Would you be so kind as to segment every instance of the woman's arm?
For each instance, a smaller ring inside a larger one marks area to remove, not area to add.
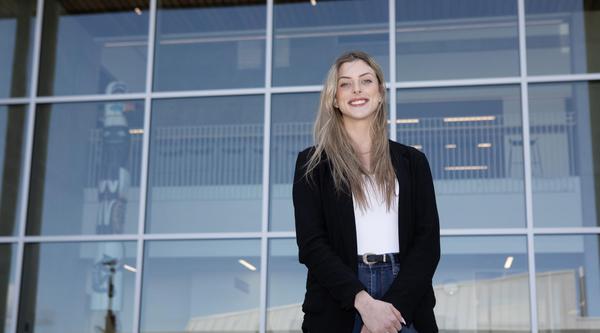
[[[316,279],[319,285],[323,286],[344,309],[348,310],[353,308],[356,294],[365,288],[354,273],[333,250],[328,239],[328,232],[325,225],[322,198],[318,184],[319,180],[318,167],[312,172],[318,172],[313,175],[314,182],[309,181],[305,175],[307,162],[313,147],[299,153],[296,164],[293,187],[293,198],[296,232],[296,239],[299,249],[299,261],[307,266],[308,270]]]
[[[415,208],[415,228],[413,242],[402,262],[400,272],[382,299],[393,304],[408,322],[413,322],[415,307],[419,305],[423,297],[431,287],[433,276],[440,258],[440,241],[439,220],[431,171],[426,157],[421,151],[415,151],[414,161],[410,163],[413,175],[413,195],[412,202]]]

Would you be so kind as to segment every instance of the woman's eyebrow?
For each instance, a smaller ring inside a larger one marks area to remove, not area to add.
[[[371,72],[366,72],[358,76],[361,77],[369,74],[373,75],[373,73]],[[338,79],[338,80],[344,78],[351,79],[351,77],[345,76],[340,76]]]

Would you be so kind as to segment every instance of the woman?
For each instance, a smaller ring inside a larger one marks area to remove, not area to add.
[[[322,93],[314,131],[315,145],[299,153],[296,164],[293,188],[293,197],[299,261],[308,267],[305,299],[302,308],[305,314],[302,326],[303,332],[318,333],[347,333],[438,332],[433,311],[435,300],[432,285],[432,278],[440,257],[439,224],[431,172],[425,155],[416,149],[388,140],[384,80],[382,70],[371,57],[362,52],[350,52],[339,57],[329,71]]]

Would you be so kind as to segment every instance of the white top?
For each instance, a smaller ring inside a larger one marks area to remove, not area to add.
[[[398,217],[398,201],[399,185],[397,179],[395,179],[395,195],[389,211],[387,211],[385,199],[380,192],[376,190],[371,182],[365,181],[366,194],[369,205],[366,211],[360,209],[353,195],[354,210],[357,238],[357,250],[359,255],[366,253],[382,254],[399,252]]]

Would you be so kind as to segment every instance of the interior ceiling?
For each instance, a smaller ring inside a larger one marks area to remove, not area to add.
[[[149,0],[46,0],[48,5],[51,2],[59,3],[67,14],[125,11],[133,10],[137,7],[141,9],[147,9],[149,5]],[[419,12],[436,10],[450,5],[454,12],[470,13],[476,16],[478,11],[493,12],[502,12],[507,5],[506,0],[502,0],[479,2],[475,0],[457,0],[448,3],[444,0],[428,0],[430,1],[398,2],[397,9],[408,5],[414,10]],[[594,0],[572,1],[525,1],[527,10],[535,13],[556,12],[577,12],[583,10],[588,11],[600,11],[600,1]],[[196,8],[250,5],[265,5],[266,0],[158,0],[159,8],[181,8],[192,7]],[[33,14],[35,10],[35,0],[0,0],[0,17],[16,17],[23,14],[23,12]],[[310,3],[310,0],[274,0],[275,4],[286,3]],[[334,0],[317,0],[317,3],[329,2]],[[516,0],[512,5],[516,6]]]
[[[128,11],[136,8],[147,9],[149,5],[149,0],[129,0],[125,1],[115,0],[91,1],[72,0],[61,0],[62,6],[67,13],[105,12],[122,11]],[[242,5],[265,4],[266,0],[179,0],[158,0],[158,8],[180,8],[193,7],[195,8],[212,7],[237,6]]]

